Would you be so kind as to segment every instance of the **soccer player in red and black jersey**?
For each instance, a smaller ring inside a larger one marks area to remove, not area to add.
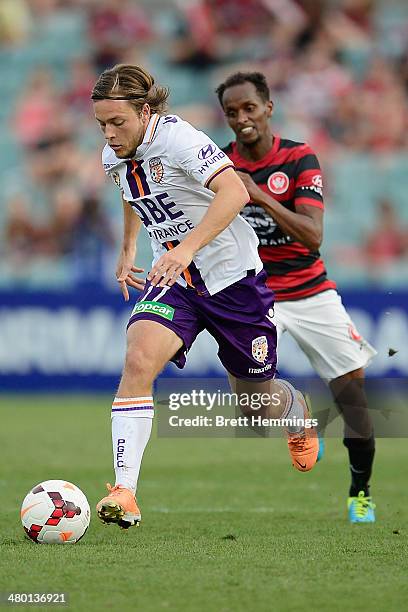
[[[275,311],[273,320],[278,330],[278,337],[287,330],[307,356],[317,373],[328,383],[345,423],[344,442],[349,454],[351,475],[348,508],[350,522],[373,522],[375,518],[369,487],[375,448],[373,428],[364,391],[364,369],[376,352],[357,331],[343,305],[334,282],[329,279],[319,249],[322,241],[324,208],[321,170],[316,156],[309,145],[280,137],[272,132],[270,120],[273,112],[273,104],[265,76],[259,72],[237,73],[230,76],[216,90],[227,120],[236,137],[224,150],[232,160],[252,199],[241,212],[260,238],[259,252],[269,277],[267,283],[275,292]]]

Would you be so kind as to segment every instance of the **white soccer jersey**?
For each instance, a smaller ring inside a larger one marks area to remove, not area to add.
[[[150,119],[143,142],[138,148],[134,158],[125,160],[117,158],[113,150],[107,144],[103,150],[102,159],[105,171],[122,191],[124,199],[130,203],[143,222],[151,239],[154,258],[153,265],[161,255],[181,242],[202,219],[214,197],[214,193],[207,187],[213,178],[233,164],[224,152],[219,149],[209,137],[175,115],[161,116],[154,114]],[[248,270],[255,270],[257,274],[263,267],[257,251],[258,240],[254,231],[242,217],[237,216],[230,225],[208,244],[197,252],[192,263],[178,281],[183,286],[193,286],[202,293],[213,295],[244,277]]]

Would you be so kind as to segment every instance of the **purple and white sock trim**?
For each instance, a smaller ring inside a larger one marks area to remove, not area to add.
[[[144,396],[143,397],[123,398],[115,397],[112,406],[111,416],[141,417],[148,417],[153,418],[154,414],[153,396]]]

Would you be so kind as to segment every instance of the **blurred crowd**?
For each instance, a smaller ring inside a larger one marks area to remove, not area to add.
[[[2,199],[0,255],[2,284],[49,285],[69,286],[104,283],[113,278],[115,250],[120,230],[121,213],[116,192],[106,183],[99,159],[103,141],[91,115],[90,92],[99,72],[118,62],[141,63],[172,89],[171,109],[210,133],[222,146],[231,138],[213,90],[229,74],[239,69],[259,69],[267,75],[275,105],[276,131],[296,140],[307,141],[317,152],[331,183],[336,183],[338,165],[351,159],[378,159],[385,172],[394,159],[406,160],[400,180],[408,187],[408,10],[403,1],[390,3],[372,0],[0,0],[0,53],[2,81],[16,74],[16,66],[30,66],[7,93],[9,106],[0,119],[10,138],[1,164],[0,175]],[[345,236],[345,246],[326,250],[334,265],[359,268],[364,282],[380,283],[395,263],[408,264],[408,220],[394,194],[381,191],[374,193],[361,215],[370,215],[370,223],[362,223],[351,246]],[[342,214],[333,188],[326,191],[339,220]],[[359,174],[357,170],[349,188],[358,202]],[[45,48],[49,38],[49,51],[37,57],[34,51]],[[13,150],[16,161],[9,162]]]

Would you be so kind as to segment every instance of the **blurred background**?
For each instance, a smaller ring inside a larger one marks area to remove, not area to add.
[[[222,147],[232,139],[213,90],[226,76],[239,69],[261,70],[267,75],[275,105],[273,130],[282,136],[309,143],[317,153],[324,171],[326,208],[323,253],[330,277],[334,278],[359,328],[380,351],[369,373],[374,376],[408,376],[408,3],[398,0],[0,0],[1,145],[0,156],[0,386],[5,389],[110,388],[119,375],[123,355],[124,327],[130,307],[121,302],[114,275],[116,255],[121,233],[121,206],[117,189],[105,177],[100,163],[103,138],[93,118],[89,94],[100,71],[118,62],[139,63],[152,72],[158,82],[171,87],[170,109],[206,132]],[[220,374],[210,339],[203,336],[190,356],[186,375]],[[301,353],[289,343],[280,351],[280,369],[295,376],[313,373]],[[139,242],[138,263],[149,269],[150,249],[144,232]]]

